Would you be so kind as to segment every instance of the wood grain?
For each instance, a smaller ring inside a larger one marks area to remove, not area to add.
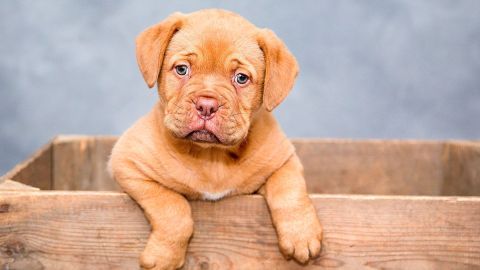
[[[264,200],[259,196],[243,196],[230,198],[217,202],[192,201],[192,207],[195,224],[194,236],[190,244],[185,269],[417,269],[480,269],[480,198],[392,196],[330,195],[311,195],[324,227],[324,239],[321,257],[304,268],[294,262],[284,260],[278,250],[276,237]],[[0,192],[0,268],[6,269],[137,269],[137,258],[142,250],[149,232],[149,227],[139,207],[125,194],[110,192],[72,192],[38,191],[34,192]]]
[[[341,140],[312,140],[298,139],[293,141],[299,155],[305,167],[305,175],[308,187],[310,193],[365,194],[430,195],[438,195],[442,192],[443,176],[443,159],[444,144],[439,142],[401,141],[387,141],[379,140],[363,141]],[[110,177],[105,169],[107,157],[117,138],[111,137],[62,136],[54,142],[54,168],[55,190],[118,190],[115,181]]]
[[[305,176],[309,192],[314,193],[360,194],[401,195],[441,195],[443,180],[443,160],[444,144],[440,142],[383,140],[295,140],[295,144],[297,152],[305,168]]]
[[[378,140],[310,139],[294,139],[293,142],[304,165],[307,184],[309,193],[359,194],[400,195],[480,195],[480,143],[472,141],[434,141]],[[119,190],[118,184],[107,174],[106,165],[111,150],[117,138],[112,136],[58,136],[51,147],[46,147],[35,154],[32,158],[18,166],[5,176],[15,180],[44,189],[67,190]]]
[[[106,190],[112,191],[120,189],[116,182],[109,175],[107,171],[107,165],[109,156],[116,139],[109,136],[82,137],[74,136],[59,136],[53,143],[53,190],[97,190],[101,191]]]
[[[452,195],[461,194],[467,196],[480,195],[480,143],[466,142],[458,141],[460,142],[452,142],[447,144],[446,151],[444,157],[444,182],[441,193],[447,195]]]
[[[38,150],[27,159],[16,166],[0,178],[5,179],[11,179],[27,185],[35,187],[46,190],[52,189],[52,144],[53,143],[49,142]]]

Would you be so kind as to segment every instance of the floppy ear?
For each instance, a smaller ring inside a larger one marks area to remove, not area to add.
[[[259,45],[264,54],[265,60],[265,72],[264,83],[263,102],[267,110],[271,111],[283,101],[290,91],[293,86],[294,82],[299,70],[297,62],[295,58],[290,52],[283,42],[269,29],[263,29],[259,31],[257,38]]]
[[[136,40],[136,52],[137,62],[144,79],[149,87],[152,88],[155,84],[158,78],[166,49],[171,38],[176,31],[179,30],[183,23],[185,15],[178,13],[174,13],[163,21],[147,29],[138,36]]]

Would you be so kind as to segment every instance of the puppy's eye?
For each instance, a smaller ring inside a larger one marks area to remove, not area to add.
[[[249,80],[249,77],[245,74],[241,73],[237,73],[239,74],[236,74],[234,79],[237,84],[242,85],[246,84]]]
[[[180,76],[184,76],[188,74],[189,69],[187,65],[177,65],[176,67],[175,65],[175,70],[178,75]]]

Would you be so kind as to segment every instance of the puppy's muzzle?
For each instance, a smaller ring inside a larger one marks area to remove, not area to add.
[[[185,137],[193,141],[199,142],[210,143],[220,143],[220,141],[216,135],[208,125],[212,124],[210,120],[214,118],[220,106],[217,99],[213,97],[209,96],[199,96],[194,100],[194,105],[197,112],[198,117],[201,122],[195,122],[195,127],[194,125],[193,130]]]
[[[198,113],[199,117],[205,120],[208,120],[214,117],[216,112],[218,111],[219,105],[217,99],[211,97],[207,97],[201,96],[202,97],[198,97],[195,103],[195,107]]]

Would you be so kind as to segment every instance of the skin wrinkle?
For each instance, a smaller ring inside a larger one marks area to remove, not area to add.
[[[250,61],[247,60],[249,59],[238,54],[233,54],[227,58],[228,63],[229,62],[234,63],[233,67],[230,69],[234,70],[239,69],[243,69],[247,70],[249,76],[253,83],[254,83],[258,80],[257,73],[253,65],[250,64]]]

